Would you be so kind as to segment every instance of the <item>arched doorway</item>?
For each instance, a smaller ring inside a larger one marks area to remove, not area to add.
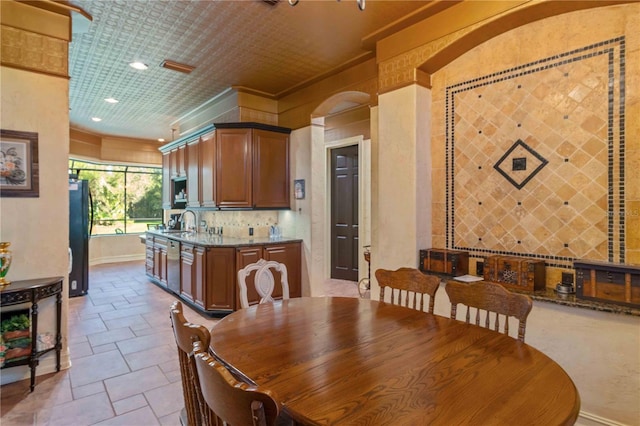
[[[314,251],[323,253],[322,258],[313,259],[312,281],[323,282],[331,279],[338,264],[345,260],[343,256],[347,256],[348,269],[352,269],[352,276],[346,278],[355,281],[349,284],[357,291],[355,284],[367,271],[362,252],[362,245],[369,244],[370,238],[371,197],[371,123],[369,106],[370,95],[360,92],[342,92],[327,99],[316,108],[312,115],[312,162],[313,178],[319,184],[315,187],[321,190],[321,194],[314,194],[313,203],[313,210],[318,213],[319,221],[312,223],[312,238]],[[351,201],[336,201],[335,173],[335,156],[346,149],[352,153],[348,156],[350,161],[349,172]],[[354,220],[348,226],[351,232],[345,237],[350,240],[345,252],[344,246],[335,243],[336,216],[335,212],[336,202],[343,204],[352,202],[348,210]],[[345,279],[344,275],[335,278]]]

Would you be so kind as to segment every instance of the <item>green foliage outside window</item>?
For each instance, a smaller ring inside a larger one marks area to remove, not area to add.
[[[162,181],[161,168],[131,166],[89,163],[76,160],[70,160],[69,167],[70,173],[80,172],[78,179],[89,180],[89,187],[93,198],[94,216],[92,235],[132,233],[146,232],[148,224],[159,224],[162,220]]]

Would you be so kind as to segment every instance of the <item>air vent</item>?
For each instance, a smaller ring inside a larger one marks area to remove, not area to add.
[[[268,4],[272,6],[278,5],[276,4],[280,1],[278,0],[262,0],[263,2]]]
[[[184,64],[169,60],[164,60],[160,65],[161,67],[188,74],[192,72],[195,68],[194,66],[189,66],[191,65]]]

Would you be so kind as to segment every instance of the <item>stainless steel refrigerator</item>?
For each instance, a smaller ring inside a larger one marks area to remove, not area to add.
[[[89,257],[89,237],[91,232],[93,217],[93,213],[88,181],[69,178],[69,254],[70,258],[69,263],[69,297],[81,296],[87,294],[89,287],[88,275]]]

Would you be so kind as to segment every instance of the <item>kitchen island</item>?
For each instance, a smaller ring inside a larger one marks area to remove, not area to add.
[[[212,315],[227,314],[240,308],[237,280],[237,271],[262,258],[286,264],[289,285],[290,297],[301,297],[301,240],[284,237],[273,239],[267,237],[241,238],[202,233],[160,230],[147,231],[145,236],[146,254],[146,274],[154,283],[176,295],[188,304],[204,313]],[[248,296],[250,304],[258,303],[259,299],[250,275],[248,279]],[[281,290],[277,285],[274,298],[282,297]],[[280,277],[276,271],[274,278],[279,283]]]

